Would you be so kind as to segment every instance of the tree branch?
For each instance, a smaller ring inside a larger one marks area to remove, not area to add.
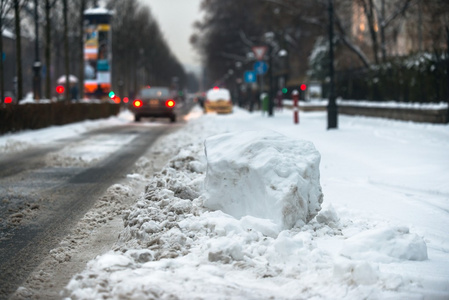
[[[337,27],[341,34],[339,35],[344,44],[353,52],[356,54],[365,66],[365,67],[369,67],[370,65],[369,61],[365,54],[363,52],[358,46],[354,44],[348,39],[347,34],[346,34],[340,19],[339,19],[338,15],[335,15],[334,18]]]
[[[384,19],[384,25],[382,26],[386,27],[400,15],[404,13],[412,3],[417,2],[414,0],[406,0],[406,1],[403,6],[398,8],[392,15],[387,18]]]

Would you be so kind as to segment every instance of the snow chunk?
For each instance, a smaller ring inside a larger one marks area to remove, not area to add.
[[[331,225],[335,226],[335,224],[338,224],[339,220],[339,218],[335,210],[332,205],[329,205],[329,207],[321,211],[320,212],[316,217],[317,222],[321,224]]]
[[[345,281],[351,284],[364,285],[370,285],[375,284],[378,280],[379,276],[379,272],[377,268],[369,263],[364,261],[358,262],[342,260],[335,263],[333,273],[334,277],[343,281]]]
[[[127,257],[123,255],[115,253],[111,251],[101,256],[97,257],[95,263],[98,268],[103,270],[110,269],[120,269],[125,268],[131,264],[131,260]],[[92,263],[94,262],[89,262]]]
[[[291,139],[272,131],[248,131],[239,133],[228,133],[210,137],[205,142],[205,151],[207,159],[207,172],[205,182],[206,197],[203,205],[209,209],[220,210],[238,219],[249,215],[257,218],[268,219],[277,224],[280,230],[302,225],[308,222],[320,211],[323,198],[321,187],[319,182],[320,178],[319,171],[320,155],[312,143],[308,141]]]
[[[341,255],[353,259],[387,263],[399,260],[403,260],[422,261],[428,259],[426,244],[422,238],[415,234],[410,233],[408,227],[393,227],[391,228],[383,228],[370,230],[357,234],[351,238],[347,239],[341,251]]]
[[[274,223],[270,220],[257,218],[250,216],[245,216],[240,220],[241,226],[247,230],[254,230],[261,233],[266,236],[273,237],[271,238],[276,238],[280,230],[279,226]]]

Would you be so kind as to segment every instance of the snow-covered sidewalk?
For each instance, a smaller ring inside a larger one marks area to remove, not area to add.
[[[300,125],[293,125],[291,111],[278,112],[271,118],[237,109],[230,115],[205,115],[197,108],[192,111],[187,125],[164,139],[161,147],[179,148],[179,152],[164,169],[149,180],[135,172],[128,177],[147,181],[145,190],[125,215],[125,226],[113,250],[89,262],[84,271],[72,278],[64,293],[72,299],[364,299],[449,299],[449,171],[449,126],[421,124],[369,118],[339,116],[339,130],[326,131],[326,113],[306,113],[300,115]],[[278,232],[265,220],[252,217],[235,218],[220,211],[212,211],[202,206],[205,199],[204,183],[207,167],[203,141],[208,137],[222,133],[242,132],[247,130],[273,130],[291,138],[311,141],[321,154],[320,175],[324,200],[318,216],[304,226]]]

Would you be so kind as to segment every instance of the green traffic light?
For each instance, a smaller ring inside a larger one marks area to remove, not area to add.
[[[283,94],[285,94],[289,91],[288,90],[287,88],[283,88],[282,91]]]
[[[115,93],[112,91],[109,92],[109,97],[112,98],[116,97],[115,96]]]

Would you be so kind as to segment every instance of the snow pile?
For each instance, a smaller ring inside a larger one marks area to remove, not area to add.
[[[323,198],[319,181],[319,169],[320,155],[311,142],[288,138],[278,133],[270,131],[246,131],[238,133],[229,133],[211,137],[205,140],[205,149],[207,160],[207,174],[205,182],[206,198],[204,205],[208,208],[225,212],[239,219],[248,215],[255,217],[269,220],[276,226],[273,230],[278,231],[306,224],[320,211]]]
[[[22,151],[27,149],[31,147],[32,145],[31,143],[24,141],[9,140],[5,140],[3,144],[1,142],[0,145],[0,152],[5,153],[13,153]]]
[[[427,254],[427,248],[423,239],[417,235],[409,232],[409,228],[405,227],[398,227],[394,228],[382,228],[371,230],[357,234],[345,241],[341,254],[352,259],[373,261],[389,263],[400,260],[407,260],[422,261],[428,259]]]
[[[409,233],[408,228],[393,227],[387,222],[354,217],[344,209],[327,205],[308,224],[279,232],[274,222],[250,215],[237,218],[220,210],[210,211],[203,204],[211,199],[204,194],[207,164],[202,141],[195,136],[209,133],[213,126],[197,127],[195,121],[186,128],[171,135],[169,139],[179,139],[185,141],[189,136],[194,143],[180,145],[180,151],[162,170],[154,175],[148,183],[142,196],[124,215],[125,228],[113,250],[89,262],[85,270],[72,278],[65,291],[69,299],[311,299],[413,298],[416,292],[430,287],[419,287],[420,282],[418,278],[389,270],[392,264],[388,264],[386,272],[381,268],[385,257],[390,257],[392,262],[408,262],[426,258],[426,245],[418,236]],[[249,177],[246,184],[255,186],[261,178]],[[250,148],[252,144],[248,139],[237,151]],[[427,290],[427,295],[436,295]],[[144,163],[138,167],[144,169]]]

